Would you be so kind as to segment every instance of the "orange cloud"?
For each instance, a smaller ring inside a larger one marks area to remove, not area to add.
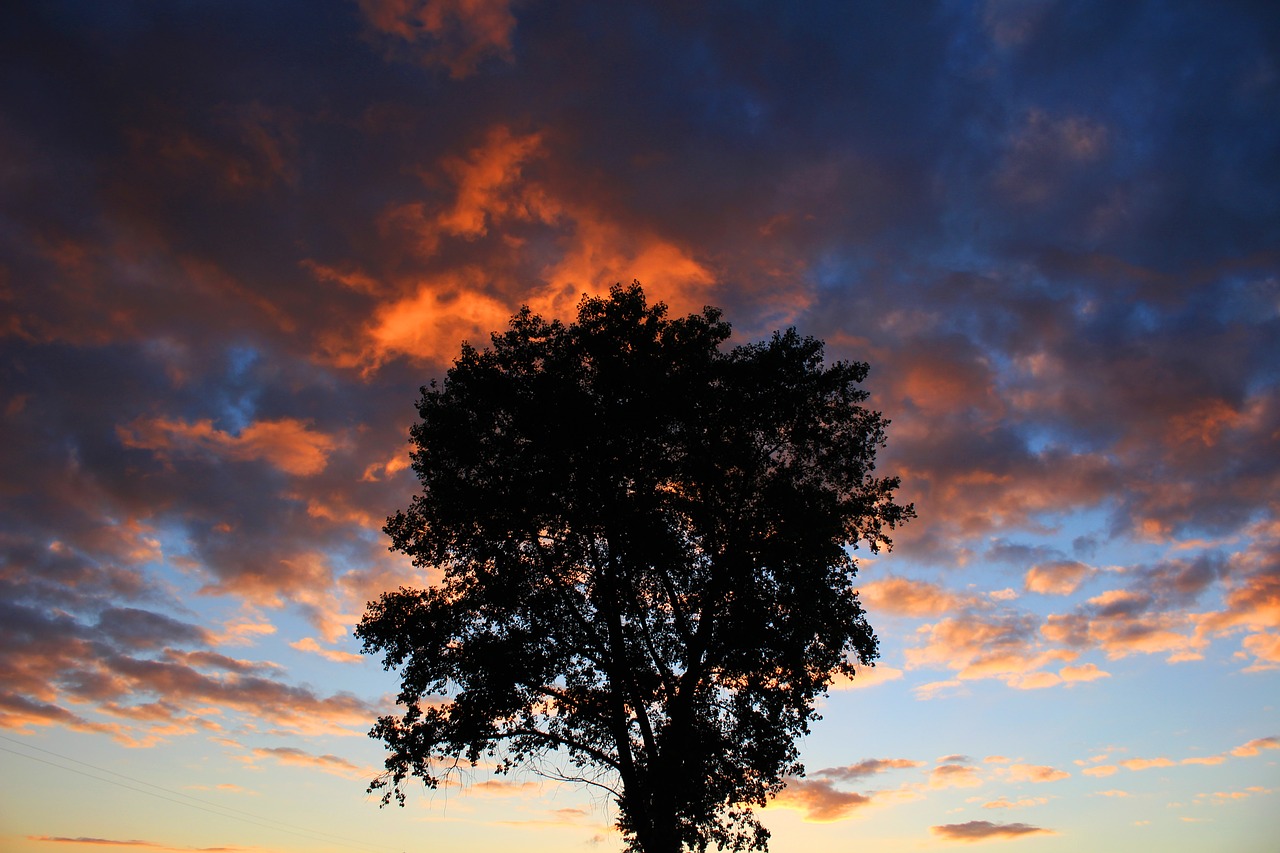
[[[1270,736],[1252,740],[1230,751],[1232,755],[1238,757],[1250,757],[1258,755],[1263,750],[1276,749],[1280,749],[1280,737]]]
[[[314,431],[308,423],[292,418],[256,421],[236,434],[217,429],[209,418],[193,422],[156,417],[138,419],[126,426],[117,427],[117,435],[126,447],[152,450],[160,457],[203,454],[236,461],[265,461],[282,471],[297,476],[310,476],[320,473],[326,467],[329,456],[340,443],[330,435]]]
[[[959,617],[951,617],[917,629],[925,644],[905,650],[908,668],[927,666],[945,666],[955,671],[959,680],[997,678],[1017,689],[1034,689],[1052,686],[1061,682],[1060,676],[1038,670],[1050,662],[1074,659],[1078,653],[1061,649],[1043,649],[1036,639],[1036,620],[1028,615],[1007,613],[985,616],[971,612]]]
[[[339,366],[374,368],[391,357],[402,356],[425,360],[446,361],[456,356],[461,341],[468,340],[480,346],[488,342],[488,332],[504,327],[514,310],[506,301],[486,293],[488,274],[478,267],[467,267],[450,271],[419,281],[406,295],[377,305],[365,330],[365,342],[353,351],[349,340],[336,341],[331,348]]]
[[[1070,773],[1049,766],[1020,764],[1013,764],[1007,768],[1008,778],[1014,782],[1024,782],[1041,783],[1061,780],[1069,777]]]
[[[1246,668],[1245,672],[1250,672],[1274,669],[1280,666],[1280,634],[1270,633],[1256,633],[1243,638],[1241,645],[1245,653],[1253,655],[1255,659],[1255,663]]]
[[[1218,755],[1214,756],[1192,757],[1182,759],[1179,763],[1185,765],[1206,765],[1211,766],[1218,765],[1225,762],[1225,756]]]
[[[859,666],[854,677],[838,677],[830,686],[832,690],[863,689],[903,678],[903,670],[883,664],[873,666]]]
[[[452,360],[462,339],[483,346],[491,330],[500,329],[522,303],[546,317],[570,317],[583,294],[599,294],[615,283],[641,280],[651,299],[665,301],[676,314],[698,311],[710,302],[717,275],[685,247],[641,223],[623,221],[586,198],[568,197],[527,172],[532,163],[549,157],[542,132],[518,134],[505,125],[494,125],[479,143],[461,154],[443,157],[428,174],[453,188],[452,199],[441,204],[427,201],[400,202],[384,211],[379,221],[389,257],[407,257],[414,266],[377,277],[351,266],[303,262],[314,277],[371,296],[375,301],[363,329],[333,329],[321,337],[326,356],[339,366],[358,367],[368,372],[394,357],[439,361]],[[551,235],[530,252],[527,229],[536,224]],[[786,303],[793,312],[803,309],[803,294],[786,293]]]
[[[930,771],[928,782],[930,788],[938,789],[954,787],[976,787],[983,784],[974,767],[958,764],[944,764]]]
[[[453,206],[439,215],[435,223],[440,230],[452,236],[474,239],[486,235],[491,222],[513,219],[527,221],[551,222],[560,214],[559,205],[550,203],[537,187],[520,184],[523,165],[542,152],[542,138],[538,133],[516,136],[505,125],[497,125],[490,130],[484,143],[464,157],[449,157],[442,162],[442,169],[454,180],[457,190]]]
[[[1071,683],[1087,682],[1110,677],[1109,673],[1098,668],[1095,664],[1088,663],[1078,666],[1066,666],[1059,670],[1059,674],[1063,681]]]
[[[1142,759],[1138,758],[1121,761],[1120,765],[1130,770],[1136,771],[1153,768],[1158,768],[1174,766],[1176,763],[1165,757],[1160,757],[1152,759]]]
[[[317,654],[332,662],[343,663],[357,663],[363,660],[362,655],[335,649],[327,649],[319,645],[315,638],[307,637],[289,644],[292,648],[302,651]]]
[[[986,821],[970,821],[965,823],[936,826],[931,827],[931,831],[946,840],[965,842],[974,842],[992,839],[1021,837],[1034,834],[1056,834],[1050,830],[1022,823],[999,824]]]
[[[453,78],[462,78],[474,73],[480,62],[492,55],[510,60],[512,33],[517,23],[510,9],[511,0],[358,0],[360,9],[373,28],[411,43],[426,41],[428,46],[422,58],[425,62],[446,66]]]
[[[1113,765],[1101,765],[1085,769],[1080,772],[1085,775],[1097,778],[1107,777],[1113,775],[1118,771],[1118,767]]]
[[[677,315],[699,311],[710,302],[716,277],[712,270],[694,258],[687,249],[647,229],[623,224],[601,216],[599,212],[586,207],[567,211],[574,224],[565,253],[560,259],[544,268],[542,275],[552,285],[547,296],[573,294],[572,305],[581,292],[598,293],[614,283],[640,280],[651,299],[665,301]],[[543,308],[544,314],[564,314],[564,310],[557,312]],[[793,304],[793,311],[803,306]],[[789,294],[798,299],[802,294]]]
[[[871,802],[871,798],[854,792],[840,791],[828,780],[791,779],[786,786],[772,801],[774,805],[804,811],[805,820],[816,822],[829,822],[839,820]]]
[[[899,577],[892,576],[881,580],[872,581],[861,586],[859,596],[870,611],[909,616],[934,616],[956,610],[973,603],[973,597],[953,593],[936,584]]]
[[[1027,591],[1043,594],[1068,595],[1074,592],[1083,581],[1093,573],[1093,569],[1082,563],[1075,561],[1055,561],[1034,566],[1026,572],[1024,584]]]
[[[1045,804],[1049,801],[1047,797],[1028,798],[1024,798],[1014,801],[1010,801],[1006,798],[1002,798],[983,804],[982,808],[991,809],[1011,809],[1032,807]]]

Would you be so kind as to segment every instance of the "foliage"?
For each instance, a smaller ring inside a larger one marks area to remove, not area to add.
[[[796,747],[832,679],[876,658],[877,644],[852,585],[857,566],[849,551],[863,541],[874,551],[890,544],[886,531],[914,514],[892,500],[898,479],[871,476],[887,421],[862,407],[866,363],[823,363],[823,343],[788,330],[763,343],[721,350],[731,331],[717,309],[669,320],[664,304],[648,305],[639,283],[613,289],[607,299],[583,298],[576,323],[547,322],[524,307],[483,352],[466,344],[443,383],[422,388],[412,460],[423,491],[385,525],[393,547],[441,575],[428,589],[399,589],[372,603],[356,632],[368,653],[383,652],[386,669],[401,669],[403,715],[382,717],[370,734],[388,745],[387,773],[371,786],[403,802],[402,782],[412,774],[433,787],[464,764],[493,763],[500,773],[525,764],[549,776],[606,787],[617,801],[619,825],[632,851],[671,853],[686,848],[767,849],[768,834],[751,812],[802,771]]]

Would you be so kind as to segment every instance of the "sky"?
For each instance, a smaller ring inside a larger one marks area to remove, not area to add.
[[[897,532],[892,553],[861,554],[860,594],[880,639],[881,661],[833,689],[801,751],[808,770],[761,813],[776,853],[1004,848],[1033,851],[1262,851],[1274,845],[1280,781],[1280,12],[1265,2],[573,3],[538,0],[306,0],[190,2],[10,0],[0,12],[0,848],[17,853],[93,851],[621,851],[609,801],[529,774],[495,778],[486,765],[434,793],[411,785],[407,807],[382,809],[366,790],[384,755],[366,733],[400,686],[350,635],[370,598],[428,577],[388,548],[381,524],[416,491],[406,445],[419,387],[446,370],[465,339],[481,345],[520,306],[567,319],[582,296],[636,280],[677,315],[719,305],[743,344],[789,326],[826,340],[828,357],[869,361],[871,404],[891,421],[878,472],[898,476],[919,517]]]

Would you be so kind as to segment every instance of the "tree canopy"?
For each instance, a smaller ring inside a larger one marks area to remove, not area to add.
[[[674,319],[636,283],[581,302],[576,322],[547,321],[523,307],[483,351],[466,344],[444,379],[423,388],[411,437],[421,493],[385,524],[391,546],[437,574],[429,588],[390,591],[371,604],[355,634],[401,676],[403,714],[382,717],[370,733],[389,747],[386,770],[370,787],[404,803],[403,782],[414,775],[433,788],[453,771],[485,762],[501,773],[524,764],[546,775],[604,787],[617,802],[618,824],[631,851],[655,853],[708,849],[766,849],[769,834],[752,813],[802,770],[796,743],[817,716],[814,704],[834,680],[877,658],[877,641],[856,595],[854,547],[890,547],[888,531],[914,514],[894,501],[897,478],[873,476],[887,421],[864,406],[865,362],[824,362],[823,343],[789,329],[764,342],[725,348],[731,330],[716,308]]]

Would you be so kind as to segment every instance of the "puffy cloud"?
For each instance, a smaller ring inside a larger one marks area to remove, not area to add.
[[[828,822],[842,819],[871,802],[871,797],[853,792],[837,790],[829,779],[814,780],[794,779],[788,781],[787,786],[772,801],[775,805],[804,811],[806,820],[818,822]]]
[[[1071,595],[1093,572],[1092,568],[1077,561],[1055,561],[1034,566],[1027,571],[1025,578],[1025,588],[1029,591],[1043,594],[1060,595]]]
[[[949,763],[944,763],[932,769],[928,776],[928,787],[938,789],[956,787],[976,787],[982,785],[983,781],[979,776],[976,768],[965,764]]]
[[[1012,823],[1002,824],[976,820],[963,823],[932,826],[931,831],[945,840],[965,842],[974,842],[992,839],[1021,837],[1038,834],[1057,834],[1050,830],[1023,823]]]
[[[869,611],[906,616],[938,616],[973,603],[972,597],[954,593],[937,584],[901,577],[891,576],[863,584],[859,589],[859,596]]]
[[[1068,649],[1045,648],[1038,638],[1038,618],[1029,613],[1005,610],[992,613],[969,612],[920,627],[917,632],[923,643],[905,650],[908,668],[945,666],[953,670],[959,680],[997,678],[1016,689],[1040,689],[1061,683],[1061,677],[1040,669],[1051,662],[1072,660],[1077,653]]]

